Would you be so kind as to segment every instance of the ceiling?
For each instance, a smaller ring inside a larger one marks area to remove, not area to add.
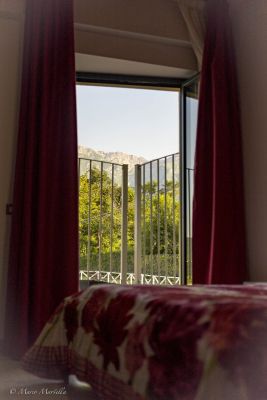
[[[120,74],[127,75],[153,76],[157,77],[180,78],[189,78],[196,72],[193,70],[188,70],[180,68],[171,67],[146,63],[106,57],[84,54],[76,53],[75,60],[76,58],[76,71],[98,73]]]

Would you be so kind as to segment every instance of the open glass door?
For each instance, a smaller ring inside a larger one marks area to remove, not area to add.
[[[194,192],[194,163],[196,139],[198,104],[199,82],[199,75],[182,84],[180,98],[180,139],[181,159],[180,163],[181,169],[181,223],[180,227],[181,233],[180,249],[181,255],[181,284],[191,284],[193,275],[192,266],[192,237],[193,239],[192,226],[193,196]]]

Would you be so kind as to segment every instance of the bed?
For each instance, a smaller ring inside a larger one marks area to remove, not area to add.
[[[267,400],[267,285],[166,287],[150,286],[125,286],[104,284],[92,286],[65,299],[50,318],[37,340],[24,357],[22,362],[25,369],[39,376],[53,379],[64,378],[70,374],[76,375],[78,379],[91,384],[96,399],[109,400],[251,400]]]

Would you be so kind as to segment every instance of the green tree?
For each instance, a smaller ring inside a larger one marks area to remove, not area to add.
[[[165,275],[167,270],[168,275],[172,275],[176,273],[177,269],[179,254],[179,229],[180,217],[179,186],[175,183],[174,194],[172,182],[167,182],[165,195],[165,188],[161,188],[158,193],[156,186],[156,182],[153,182],[152,188],[148,183],[143,190],[142,211],[143,216],[142,221],[143,263],[145,265],[147,273],[152,273],[151,269]],[[152,198],[152,208],[151,205],[151,196]]]
[[[86,170],[80,177],[79,206],[80,261],[80,267],[85,268],[90,253],[90,269],[97,270],[100,252],[102,270],[109,270],[110,260],[110,251],[112,245],[112,271],[119,271],[120,265],[121,230],[121,188],[118,184],[114,184],[112,193],[112,181],[107,171],[102,171],[102,198],[101,194],[101,171],[95,167],[91,169],[91,177]],[[160,272],[164,273],[166,266],[166,257],[167,255],[168,274],[174,273],[173,268],[173,253],[174,247],[173,238],[175,234],[175,252],[178,258],[178,230],[180,217],[179,212],[179,188],[177,183],[175,187],[175,200],[173,204],[173,191],[172,182],[167,182],[165,195],[164,188],[157,192],[157,181],[147,185],[143,188],[142,211],[142,247],[143,257],[147,273],[151,272],[151,259],[153,271],[157,271],[160,254]],[[133,271],[134,227],[134,206],[135,197],[134,188],[128,187],[128,271]],[[152,208],[151,207],[151,199],[150,190],[152,194]],[[113,230],[111,240],[111,227]],[[113,204],[113,217],[112,214],[112,202]],[[152,216],[150,210],[152,209]]]

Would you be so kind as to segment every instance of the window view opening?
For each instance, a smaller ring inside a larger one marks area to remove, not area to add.
[[[156,90],[152,89],[103,86],[77,85],[77,93],[79,180],[80,281],[95,280],[118,283],[180,284],[179,228],[180,221],[179,164],[179,90]]]

